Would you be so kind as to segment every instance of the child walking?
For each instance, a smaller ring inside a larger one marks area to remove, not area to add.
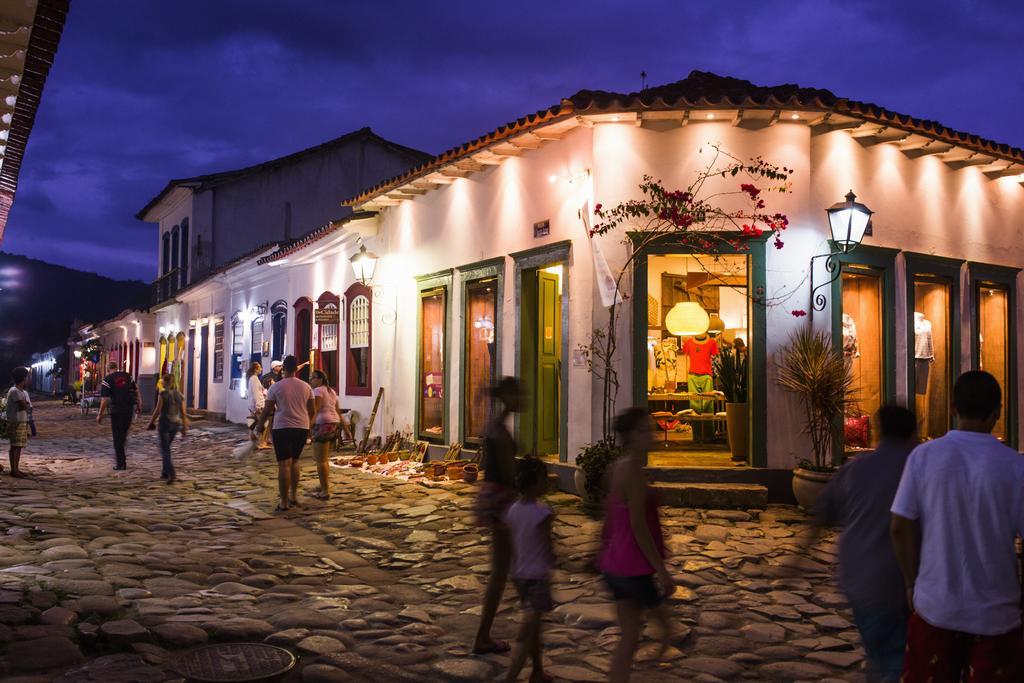
[[[184,406],[184,396],[176,389],[176,380],[174,374],[164,374],[163,379],[163,389],[159,395],[148,427],[151,431],[157,425],[160,452],[162,459],[162,469],[161,478],[170,486],[176,479],[176,472],[171,459],[171,444],[180,429],[183,438],[187,435],[188,425],[188,418]]]
[[[528,655],[532,658],[531,683],[544,683],[554,680],[543,671],[541,632],[543,614],[553,609],[551,593],[550,574],[554,564],[551,525],[553,513],[548,505],[537,500],[545,493],[547,484],[547,470],[544,462],[529,457],[520,464],[515,480],[521,497],[511,505],[504,515],[504,521],[508,528],[512,542],[512,575],[521,603],[527,614],[520,631],[506,681],[511,683],[517,680]]]

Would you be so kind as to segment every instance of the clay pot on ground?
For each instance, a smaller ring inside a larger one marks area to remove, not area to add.
[[[448,479],[453,481],[461,479],[463,474],[464,466],[463,464],[456,464],[454,463],[447,466],[447,475]]]
[[[462,475],[463,481],[470,484],[476,481],[479,473],[478,466],[474,464],[468,464],[464,466]]]
[[[733,461],[748,461],[748,403],[726,403],[726,419],[728,443]]]
[[[820,494],[831,480],[834,472],[819,472],[797,468],[793,470],[792,489],[795,497],[800,507],[805,510],[811,510]]]

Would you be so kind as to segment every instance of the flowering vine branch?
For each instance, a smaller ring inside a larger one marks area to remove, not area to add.
[[[603,391],[602,424],[604,438],[610,438],[617,394],[620,385],[615,363],[617,348],[616,325],[618,305],[628,298],[621,289],[623,278],[630,270],[635,259],[656,243],[678,247],[681,252],[712,256],[749,250],[749,241],[770,239],[777,250],[784,247],[784,234],[789,224],[787,215],[768,209],[767,195],[792,192],[791,169],[771,163],[759,157],[744,161],[723,150],[717,145],[710,145],[713,151],[709,162],[686,189],[669,190],[659,181],[646,174],[640,184],[641,198],[628,200],[608,209],[599,203],[594,206],[595,223],[590,231],[590,237],[604,236],[623,226],[630,231],[624,241],[633,248],[615,278],[615,302],[609,308],[608,325],[603,329],[595,329],[589,344],[579,345],[590,370],[601,381]],[[719,179],[740,181],[729,189],[707,192],[710,180],[721,186]],[[761,306],[768,302],[762,292],[752,296],[746,295]],[[726,200],[741,207],[732,209],[722,206]]]

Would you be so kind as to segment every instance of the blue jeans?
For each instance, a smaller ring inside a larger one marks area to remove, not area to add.
[[[853,607],[854,620],[860,633],[867,661],[867,680],[872,683],[893,682],[899,681],[903,667],[906,642],[909,611],[902,605],[897,608],[863,608]]]
[[[159,447],[162,459],[162,472],[161,476],[165,478],[174,478],[176,474],[171,458],[171,444],[180,429],[180,425],[171,423],[158,425],[158,433]]]

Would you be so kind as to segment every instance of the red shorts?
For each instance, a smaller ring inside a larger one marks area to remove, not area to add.
[[[991,636],[976,635],[939,628],[927,623],[916,613],[912,613],[908,626],[906,652],[901,683],[958,683],[962,680],[968,683],[1012,683],[1024,680],[1024,645],[1021,626],[1006,634]]]

